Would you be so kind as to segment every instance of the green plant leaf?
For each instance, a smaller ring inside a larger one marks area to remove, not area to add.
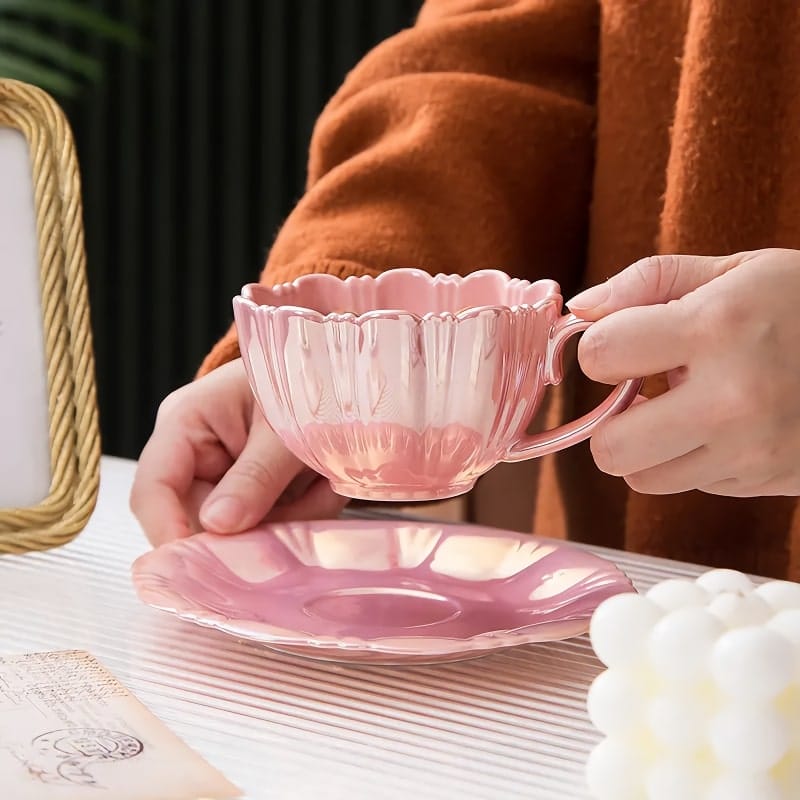
[[[78,27],[92,34],[117,41],[131,47],[139,47],[142,41],[129,26],[109,18],[103,14],[72,0],[0,0],[0,12],[12,12],[17,15],[29,18],[37,17]]]
[[[87,56],[54,38],[39,32],[33,27],[18,22],[3,22],[0,26],[0,47],[11,47],[18,52],[43,58],[45,60],[82,75],[91,80],[98,80],[102,71],[97,60]]]
[[[79,85],[73,80],[59,71],[41,65],[37,62],[26,57],[16,55],[5,52],[0,52],[0,77],[13,78],[39,87],[53,93],[68,96],[75,95]]]

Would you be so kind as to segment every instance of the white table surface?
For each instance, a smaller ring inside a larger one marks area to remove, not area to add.
[[[399,668],[339,666],[284,656],[175,619],[138,603],[129,580],[130,563],[149,547],[127,507],[134,463],[105,457],[98,507],[87,528],[72,544],[52,552],[0,558],[0,654],[82,648],[94,654],[166,724],[243,790],[248,800],[452,800],[567,800],[586,798],[582,774],[586,757],[597,737],[585,714],[585,693],[600,668],[585,637],[564,642],[519,648],[475,661],[432,667]],[[617,562],[641,589],[667,577],[697,575],[699,567],[599,550]]]

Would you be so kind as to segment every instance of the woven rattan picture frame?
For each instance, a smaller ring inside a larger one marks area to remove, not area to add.
[[[7,217],[0,221],[0,392],[4,393],[6,414],[0,413],[0,462],[3,484],[0,489],[0,554],[41,550],[65,544],[83,529],[95,506],[99,483],[100,445],[88,293],[86,279],[80,180],[72,134],[60,108],[44,91],[17,81],[0,79],[0,215]],[[41,409],[37,410],[35,398],[41,394]],[[26,285],[34,302],[26,301]],[[31,240],[28,247],[22,239],[26,235]]]

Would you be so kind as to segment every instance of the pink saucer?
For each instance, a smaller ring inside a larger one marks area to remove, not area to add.
[[[143,602],[191,621],[283,651],[328,660],[390,664],[453,661],[471,658],[510,646],[567,638],[586,633],[593,609],[611,595],[634,590],[628,578],[610,562],[566,544],[522,534],[474,526],[398,521],[336,521],[270,524],[236,536],[201,534],[165,545],[140,557],[133,566],[133,582]]]

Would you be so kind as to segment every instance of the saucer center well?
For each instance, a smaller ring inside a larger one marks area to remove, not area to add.
[[[343,623],[377,629],[400,629],[417,628],[440,623],[453,619],[461,613],[461,607],[451,599],[435,593],[421,590],[389,587],[361,587],[333,590],[313,598],[305,604],[304,611],[309,615],[332,622]]]

